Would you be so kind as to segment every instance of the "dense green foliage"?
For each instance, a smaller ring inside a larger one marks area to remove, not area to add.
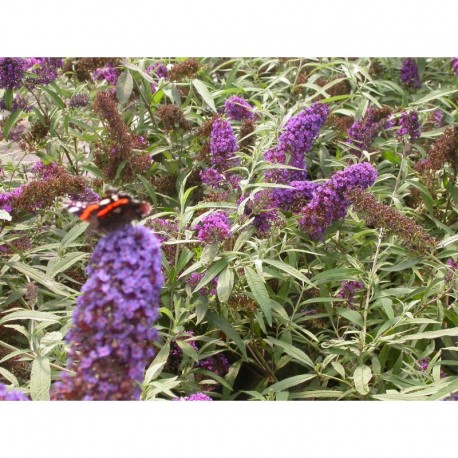
[[[446,399],[458,390],[456,338],[458,334],[455,275],[457,257],[458,197],[456,178],[458,159],[458,81],[449,59],[416,59],[421,85],[405,85],[400,80],[401,59],[277,59],[128,59],[66,59],[52,83],[0,89],[4,102],[1,150],[1,193],[10,193],[21,186],[22,194],[1,210],[0,255],[0,381],[23,390],[34,399],[48,399],[50,387],[66,367],[68,350],[64,340],[81,286],[86,280],[85,267],[97,238],[86,231],[87,225],[63,210],[62,200],[92,190],[100,195],[108,188],[121,189],[153,205],[152,214],[140,222],[155,231],[162,242],[165,284],[162,288],[156,357],[146,369],[142,390],[143,400],[166,399],[203,391],[215,400],[398,399]],[[300,227],[301,208],[279,211],[274,224],[264,233],[255,229],[249,205],[256,192],[286,187],[266,178],[265,172],[275,168],[263,155],[275,146],[289,119],[316,102],[328,105],[331,113],[305,158],[309,180],[322,182],[351,164],[370,162],[379,175],[360,206],[356,196],[345,217],[327,227],[321,240],[311,237]],[[241,177],[235,186],[208,187],[198,173],[210,166],[210,134],[215,116],[228,119],[224,112],[225,101],[236,94],[254,106],[255,117],[250,122],[229,120],[238,142],[237,163],[228,171]],[[369,110],[379,110],[385,122],[363,152],[353,150],[346,131]],[[215,210],[224,210],[229,217],[232,236],[222,242],[204,243],[197,238],[200,221]],[[398,135],[402,113],[417,110],[422,133],[419,138]],[[47,176],[31,170],[36,162],[60,165],[57,174]],[[114,70],[115,80],[97,79],[93,72],[110,64]],[[158,60],[169,67],[165,78],[148,68]],[[26,98],[31,110],[13,110],[15,97]],[[74,95],[88,94],[88,106],[75,106]],[[347,282],[362,282],[351,294],[346,294]]]

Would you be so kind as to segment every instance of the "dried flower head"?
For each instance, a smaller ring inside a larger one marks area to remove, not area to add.
[[[176,64],[172,68],[172,69],[168,71],[168,79],[171,81],[180,81],[186,78],[191,78],[199,71],[200,65],[197,59],[188,59],[184,61]]]
[[[427,254],[434,251],[437,241],[431,236],[414,220],[402,214],[397,210],[377,201],[374,195],[359,188],[355,188],[347,192],[348,197],[353,205],[356,211],[366,215],[366,221],[369,226],[375,227],[384,228],[396,235],[408,245],[413,250],[421,254]]]
[[[168,132],[180,129],[183,130],[190,130],[190,123],[186,120],[183,112],[181,108],[176,105],[172,104],[166,104],[160,106],[157,110],[157,114],[163,126],[165,131]]]

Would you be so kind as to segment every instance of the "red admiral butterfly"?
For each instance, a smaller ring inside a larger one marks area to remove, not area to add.
[[[143,201],[137,200],[123,192],[118,192],[114,190],[109,190],[101,200],[94,202],[88,202],[68,201],[63,204],[70,213],[77,215],[81,220],[89,222],[92,230],[107,232],[123,225],[131,223],[134,220],[139,220],[150,212],[151,208],[149,204]]]

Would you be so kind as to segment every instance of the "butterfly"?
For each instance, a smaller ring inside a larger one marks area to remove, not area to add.
[[[135,220],[139,220],[150,213],[151,209],[150,205],[146,202],[138,200],[126,193],[114,190],[110,190],[98,201],[89,202],[73,201],[71,200],[64,202],[64,207],[71,213],[76,215],[83,221],[87,221],[90,225],[91,230],[101,232],[108,232],[124,225],[129,224]]]

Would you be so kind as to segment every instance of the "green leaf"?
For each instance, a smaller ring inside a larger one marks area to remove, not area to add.
[[[204,264],[210,264],[215,258],[218,253],[219,249],[219,243],[215,242],[216,243],[210,243],[204,246],[200,259],[200,261]]]
[[[11,220],[12,218],[10,214],[6,211],[2,209],[0,209],[0,220],[12,221]]]
[[[70,267],[77,262],[88,257],[89,255],[88,253],[74,252],[72,253],[68,253],[62,258],[58,259],[60,258],[52,259],[48,264],[46,275],[52,278],[56,276],[58,273],[66,271]]]
[[[305,277],[300,271],[286,263],[282,261],[273,260],[269,259],[263,259],[263,263],[269,264],[270,265],[296,278],[301,281],[306,283],[311,284],[310,280]]]
[[[282,348],[286,354],[292,357],[297,361],[302,363],[305,365],[315,369],[315,366],[312,360],[301,350],[286,342],[269,337],[268,336],[268,341]]]
[[[43,86],[41,86],[43,90],[43,91],[47,93],[54,103],[56,105],[61,109],[63,109],[65,108],[65,104],[56,92],[52,91],[49,87]]]
[[[271,390],[275,392],[283,391],[292,387],[300,384],[310,380],[317,376],[314,374],[306,374],[304,375],[299,375],[287,378],[276,383],[272,385],[265,389],[262,393],[264,395],[268,394]]]
[[[75,294],[75,291],[67,287],[61,285],[57,282],[53,280],[39,270],[25,264],[18,262],[14,262],[10,261],[5,263],[5,264],[14,269],[28,276],[44,286],[54,293],[66,297],[70,294]]]
[[[50,401],[49,391],[51,383],[51,374],[49,360],[47,357],[40,356],[35,359],[32,365],[30,388],[30,391],[32,400],[45,401]]]
[[[355,370],[353,374],[353,378],[356,390],[363,395],[367,395],[370,391],[368,384],[372,377],[372,373],[370,368],[365,365],[359,365]]]
[[[344,379],[345,379],[345,368],[338,362],[332,361],[331,364],[338,374]]]
[[[14,374],[11,373],[11,372],[4,368],[0,366],[0,375],[2,376],[11,383],[15,386],[19,386],[19,383],[17,379]]]
[[[228,321],[224,318],[213,312],[207,312],[206,316],[209,323],[215,326],[226,334],[235,343],[242,353],[245,359],[247,359],[246,347],[243,341],[240,336]]]
[[[167,361],[170,351],[170,345],[168,342],[163,345],[161,349],[147,370],[144,379],[143,383],[148,384],[159,376],[161,372]]]
[[[272,326],[272,307],[270,298],[262,277],[254,270],[248,267],[244,267],[245,275],[249,286],[254,296],[256,301],[260,305],[266,319],[269,325]]]
[[[133,88],[133,80],[132,76],[129,71],[125,71],[120,74],[117,81],[116,94],[118,100],[121,104],[125,104],[129,101]]]
[[[364,324],[363,321],[361,314],[354,310],[343,308],[337,308],[338,313],[345,318],[353,323],[359,325],[357,326],[363,327]]]
[[[203,296],[201,296],[197,299],[196,304],[196,324],[198,324],[203,321],[205,317],[208,310],[208,298]]]
[[[82,221],[82,222],[76,224],[63,238],[61,242],[61,249],[66,250],[71,243],[76,239],[88,228],[89,224],[86,222]]]
[[[195,79],[192,82],[197,91],[202,98],[212,110],[212,111],[216,113],[217,111],[215,106],[214,101],[206,85],[201,80]]]
[[[339,268],[337,269],[329,269],[314,276],[311,280],[311,282],[317,285],[330,282],[338,282],[345,281],[353,279],[357,279],[357,276],[361,273],[358,269],[352,268]]]
[[[430,92],[425,96],[416,101],[412,102],[411,105],[421,105],[434,100],[456,93],[458,90],[455,86],[454,88],[445,88],[437,90]]]
[[[217,295],[220,302],[225,303],[228,301],[232,291],[234,283],[234,277],[233,270],[228,267],[220,274],[218,278],[217,289]]]
[[[446,336],[458,336],[458,327],[454,327],[454,328],[438,330],[436,331],[431,331],[403,336],[395,340],[398,343],[400,343],[412,340],[427,339],[433,339]]]
[[[9,134],[11,130],[15,125],[18,121],[21,116],[22,113],[23,112],[19,110],[12,113],[8,116],[3,128],[3,133],[4,139],[8,141],[9,139]]]
[[[226,258],[222,258],[209,268],[208,270],[204,276],[198,284],[194,290],[194,293],[198,291],[206,285],[227,266],[228,262]]]
[[[20,311],[13,312],[7,315],[0,319],[0,325],[7,322],[16,320],[25,319],[39,321],[58,323],[61,319],[59,317],[49,312],[44,312],[32,310],[22,310]]]
[[[416,257],[411,258],[411,259],[397,263],[392,267],[388,267],[386,268],[380,267],[381,272],[382,271],[393,272],[398,272],[404,270],[411,269],[409,268],[413,267],[421,261],[421,258],[417,257]]]

